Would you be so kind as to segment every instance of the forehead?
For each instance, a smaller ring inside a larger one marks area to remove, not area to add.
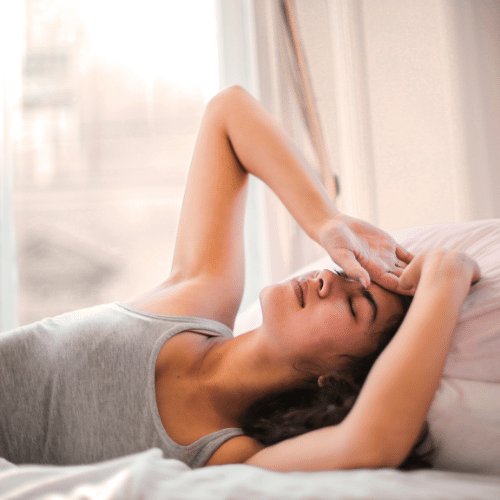
[[[387,327],[389,321],[396,315],[400,315],[404,313],[404,310],[399,296],[398,295],[383,288],[375,283],[371,283],[368,289],[370,291],[378,306],[378,310],[377,319],[370,329],[372,331],[380,331]]]

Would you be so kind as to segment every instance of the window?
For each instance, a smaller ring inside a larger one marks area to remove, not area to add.
[[[158,283],[169,271],[185,180],[197,131],[206,101],[218,91],[217,50],[214,3],[208,0],[119,2],[114,0],[26,0],[26,44],[22,67],[21,130],[15,153],[15,183],[13,200],[19,274],[18,310],[21,325],[63,312],[104,302],[124,299]]]

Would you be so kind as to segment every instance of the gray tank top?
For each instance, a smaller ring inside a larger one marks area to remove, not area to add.
[[[231,330],[219,322],[199,318],[167,316],[144,313],[119,303],[114,303],[73,312],[0,334],[0,456],[14,463],[36,463],[70,465],[96,462],[156,447],[162,450],[166,458],[175,458],[194,468],[203,466],[216,449],[228,439],[244,434],[238,428],[229,428],[207,435],[187,446],[178,445],[167,434],[161,422],[155,397],[155,363],[160,350],[166,341],[176,334],[189,329],[200,329],[210,334],[232,338]]]

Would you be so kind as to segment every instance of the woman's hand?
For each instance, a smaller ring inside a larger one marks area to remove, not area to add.
[[[413,256],[402,247],[387,233],[364,221],[338,213],[335,218],[330,220],[322,229],[319,241],[335,263],[342,267],[345,273],[351,278],[362,283],[366,288],[370,283],[370,279],[385,288],[394,292],[404,294],[412,294],[414,289],[403,289],[400,285],[398,280],[404,269],[412,260]]]
[[[461,282],[468,290],[468,286],[476,283],[481,277],[480,269],[476,261],[467,254],[451,250],[439,249],[434,249],[427,252],[417,255],[402,273],[399,279],[399,286],[403,289],[414,294],[420,282],[427,285],[438,284],[444,280],[451,280],[457,287]]]

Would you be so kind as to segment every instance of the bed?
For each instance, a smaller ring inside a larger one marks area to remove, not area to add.
[[[467,252],[478,260],[483,274],[482,280],[474,286],[463,307],[441,383],[428,415],[430,430],[437,448],[434,470],[403,472],[390,469],[345,471],[278,473],[243,465],[228,465],[192,470],[179,461],[163,459],[160,450],[154,449],[102,463],[82,466],[60,467],[27,465],[17,466],[0,459],[0,499],[97,499],[104,500],[145,498],[152,499],[243,499],[247,500],[340,499],[454,499],[500,499],[500,219],[444,224],[409,228],[392,232],[393,236],[415,254],[438,245]],[[257,301],[238,316],[234,334],[240,334],[260,321],[260,309]],[[297,272],[333,266],[326,256]]]

